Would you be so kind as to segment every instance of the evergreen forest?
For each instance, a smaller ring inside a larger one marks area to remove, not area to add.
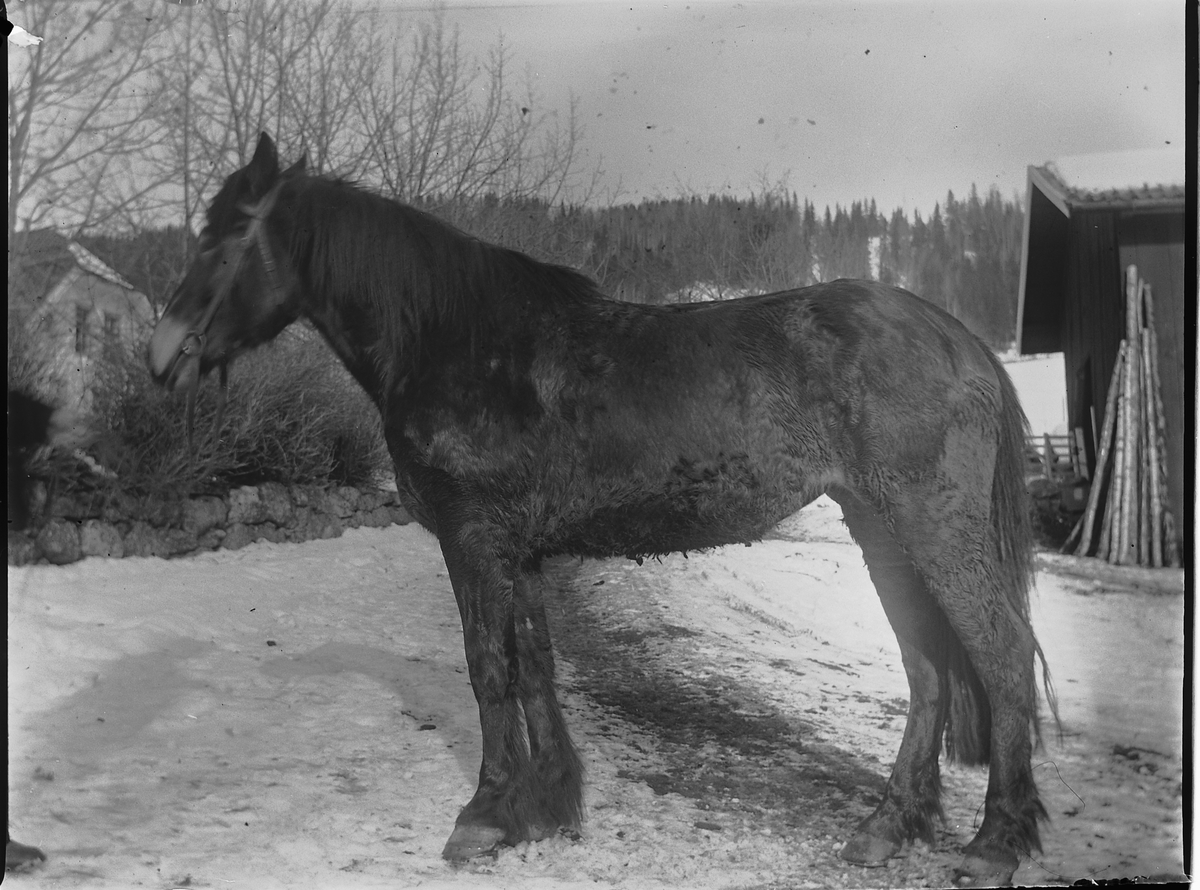
[[[744,199],[722,196],[674,198],[605,207],[566,206],[486,197],[468,202],[421,202],[426,208],[481,238],[522,250],[538,258],[579,268],[596,279],[607,294],[622,300],[655,303],[715,299],[808,285],[842,277],[869,278],[906,288],[950,312],[995,349],[1005,351],[1014,341],[1023,216],[1021,204],[992,190],[982,197],[973,186],[963,200],[950,192],[928,217],[897,210],[885,216],[871,199],[818,212],[813,203],[773,191]],[[82,242],[161,306],[179,280],[191,242],[178,227],[120,235],[81,237]]]

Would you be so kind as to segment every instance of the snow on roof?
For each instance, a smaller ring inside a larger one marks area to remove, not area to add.
[[[54,229],[46,228],[18,233],[19,246],[14,256],[10,250],[10,255],[24,269],[38,269],[44,277],[46,292],[73,266],[128,290],[137,290],[134,286],[109,266],[81,245],[67,238]]]
[[[135,290],[134,286],[127,281],[114,270],[98,258],[76,242],[72,241],[67,243],[67,248],[75,259],[80,268],[96,276],[129,290]]]
[[[1059,193],[1061,198],[1072,204],[1161,202],[1183,199],[1186,176],[1186,165],[1182,148],[1136,150],[1060,157],[1037,169]]]

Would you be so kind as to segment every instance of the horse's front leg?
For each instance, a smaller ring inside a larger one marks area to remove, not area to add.
[[[535,783],[534,787],[541,824],[535,836],[549,836],[561,828],[571,831],[580,829],[583,812],[583,766],[569,734],[556,694],[554,654],[542,595],[544,580],[538,571],[516,577],[514,606],[519,665],[518,688],[527,731]]]
[[[448,532],[439,522],[439,537],[461,615],[469,674],[479,710],[483,752],[477,791],[458,817],[454,830],[443,851],[444,859],[461,860],[492,852],[501,844],[514,844],[531,838],[539,829],[531,762],[519,701],[519,657],[514,615],[514,573],[496,557],[495,539],[490,529],[481,524],[467,524]]]

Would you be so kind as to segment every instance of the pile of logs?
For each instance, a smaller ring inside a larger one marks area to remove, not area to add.
[[[1085,513],[1063,549],[1081,555],[1096,556],[1114,564],[1161,567],[1180,565],[1176,532],[1167,494],[1164,423],[1151,286],[1139,278],[1136,265],[1126,269],[1126,338],[1121,342],[1106,400],[1102,430],[1097,445],[1097,464]]]

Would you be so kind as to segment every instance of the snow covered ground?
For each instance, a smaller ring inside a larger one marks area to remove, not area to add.
[[[175,561],[135,558],[9,569],[9,807],[13,836],[44,848],[50,860],[34,872],[9,876],[13,887],[355,887],[934,887],[946,883],[983,805],[983,773],[952,765],[944,769],[947,824],[936,845],[917,845],[884,869],[854,869],[835,854],[881,791],[903,729],[907,689],[893,637],[833,503],[823,500],[797,515],[766,542],[638,565],[626,561],[558,562],[548,572],[559,592],[550,597],[564,707],[589,770],[587,823],[581,841],[560,838],[505,851],[497,858],[455,870],[438,857],[458,810],[473,791],[480,756],[476,712],[465,670],[457,612],[436,542],[416,526],[353,530],[336,540],[251,547]],[[1044,850],[1016,874],[1024,884],[1176,873],[1182,870],[1183,597],[1181,572],[1114,569],[1086,560],[1044,555],[1034,605],[1035,623],[1055,677],[1065,729],[1061,742],[1048,724],[1035,773],[1052,820],[1043,830]]]
[[[1066,382],[1063,352],[1043,355],[1025,356],[1005,355],[1001,357],[1006,370],[1012,379],[1029,422],[1032,434],[1063,434],[1069,431],[1066,401]]]

